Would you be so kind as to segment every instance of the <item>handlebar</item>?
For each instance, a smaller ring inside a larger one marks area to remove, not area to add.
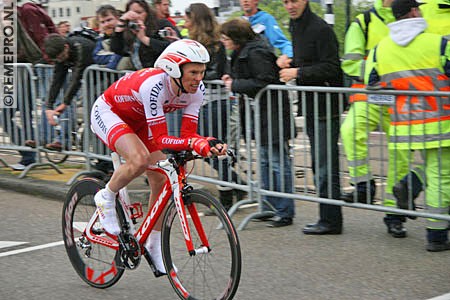
[[[171,165],[175,168],[178,168],[178,166],[183,165],[187,162],[193,160],[203,158],[203,157],[199,155],[194,151],[185,151],[187,150],[180,151],[176,151],[168,149],[164,149],[162,152],[169,155],[167,159],[157,162],[157,166],[161,168]],[[233,164],[237,161],[233,151],[230,149],[228,149],[226,155],[220,156],[214,158],[220,159],[231,158],[231,164]]]

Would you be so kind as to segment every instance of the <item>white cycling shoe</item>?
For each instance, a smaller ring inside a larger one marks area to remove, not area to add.
[[[108,195],[108,191],[106,189],[102,189],[94,195],[94,200],[97,207],[98,214],[100,222],[105,230],[109,233],[113,235],[118,235],[121,230],[117,218],[115,207],[115,198],[111,199],[110,195]]]

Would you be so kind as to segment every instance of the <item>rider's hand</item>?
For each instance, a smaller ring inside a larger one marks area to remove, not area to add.
[[[207,137],[206,139],[208,142],[210,146],[210,151],[213,155],[217,156],[226,155],[227,153],[227,144],[220,140],[215,138],[216,137]]]
[[[206,139],[202,138],[193,138],[191,144],[191,148],[198,154],[204,157],[211,157],[212,155],[212,153],[210,151],[211,148],[208,141]]]

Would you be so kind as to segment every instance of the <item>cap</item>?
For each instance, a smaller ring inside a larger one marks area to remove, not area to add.
[[[420,3],[415,0],[394,0],[391,6],[394,17],[397,19],[405,15],[410,12],[411,8],[418,7],[424,3]]]

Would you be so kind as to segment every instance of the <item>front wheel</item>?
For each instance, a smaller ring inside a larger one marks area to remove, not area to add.
[[[105,186],[101,181],[91,178],[85,178],[73,184],[67,195],[63,209],[62,221],[63,237],[66,250],[69,258],[74,268],[82,279],[88,284],[97,288],[106,288],[112,286],[120,279],[124,272],[120,258],[119,251],[110,248],[104,245],[90,241],[86,235],[86,230],[91,219],[96,213],[96,207],[94,201],[94,195]],[[93,235],[100,238],[106,235],[97,218],[92,229]]]
[[[208,193],[193,190],[184,197],[184,203],[186,210],[188,225],[191,232],[192,240],[195,249],[204,250],[194,255],[190,254],[187,249],[183,232],[185,231],[180,221],[174,201],[170,204],[165,215],[162,230],[162,249],[164,262],[166,270],[170,270],[168,276],[172,286],[181,299],[233,299],[239,285],[241,270],[241,254],[238,236],[230,218],[221,204]],[[192,207],[196,208],[200,221],[209,244],[209,249],[206,251],[191,215],[195,211]]]

